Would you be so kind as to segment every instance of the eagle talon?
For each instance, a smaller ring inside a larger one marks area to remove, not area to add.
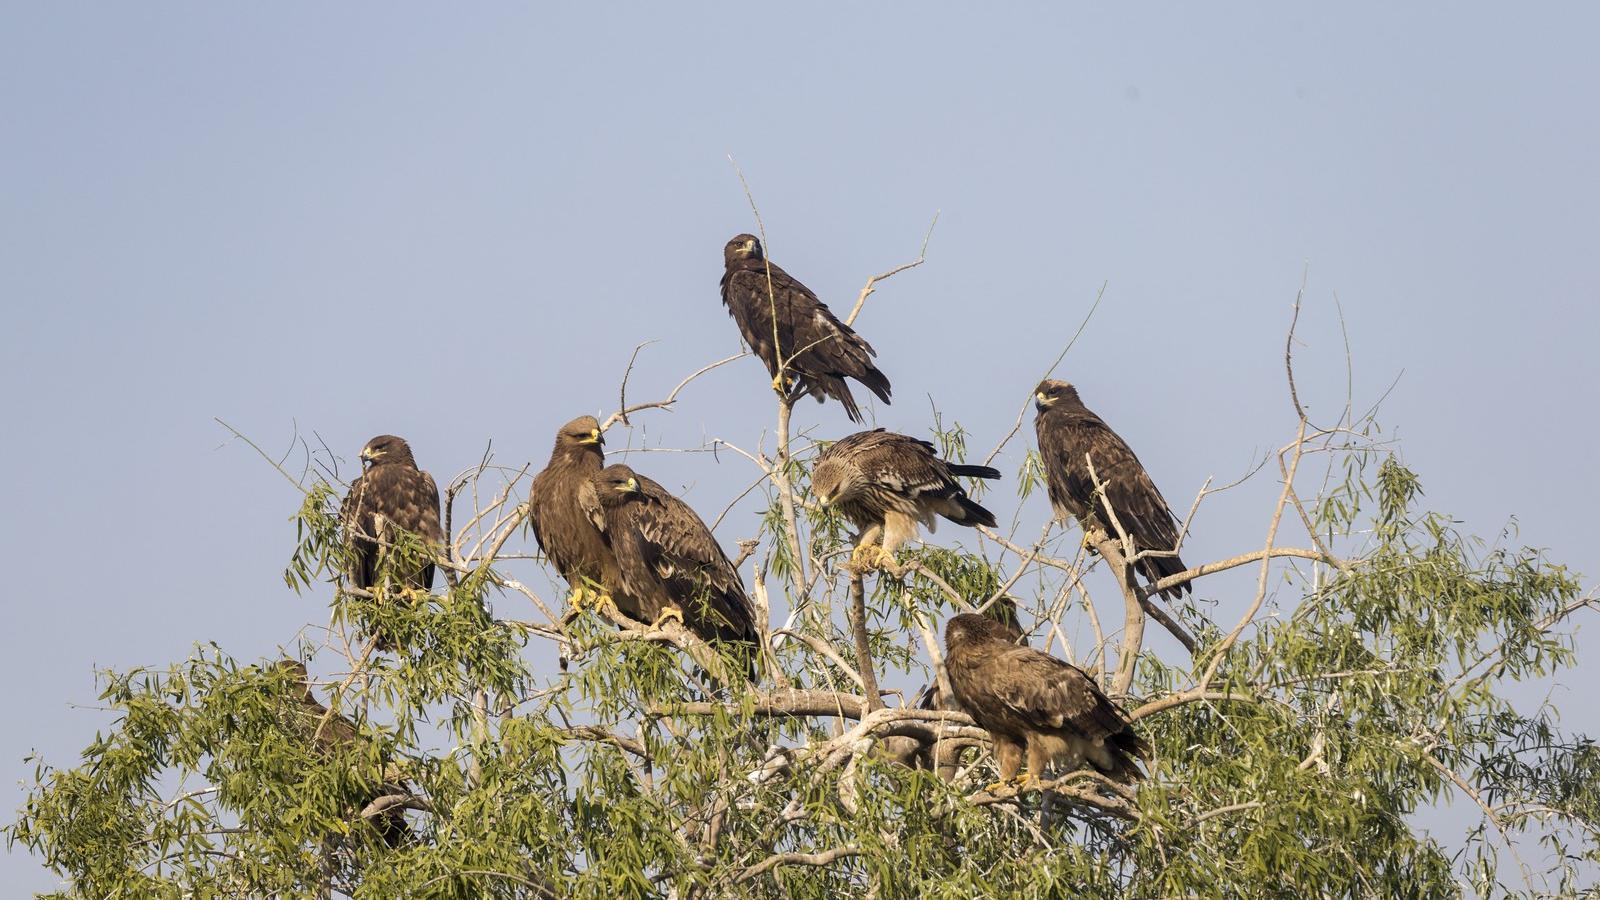
[[[664,608],[651,624],[651,630],[658,630],[669,620],[676,621],[680,626],[684,624],[684,617],[681,609],[674,606]]]
[[[773,390],[780,395],[786,397],[788,394],[788,381],[784,374],[781,372],[773,378],[771,384]]]
[[[984,788],[987,793],[995,794],[1003,791],[1020,792],[1028,786],[1034,779],[1028,772],[1022,772],[1010,778],[995,782]]]
[[[613,599],[607,594],[585,587],[574,588],[568,599],[568,612],[563,618],[563,623],[569,623],[586,612],[593,612],[605,618],[614,618],[618,611]]]
[[[863,574],[871,570],[875,566],[869,559],[877,545],[857,545],[852,551],[844,566],[848,570]]]

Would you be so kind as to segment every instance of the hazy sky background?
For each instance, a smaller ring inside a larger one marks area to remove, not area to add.
[[[367,437],[401,433],[441,482],[476,462],[491,439],[499,462],[544,464],[556,426],[580,413],[610,411],[632,346],[653,338],[635,374],[636,395],[659,394],[696,366],[738,350],[737,334],[716,297],[723,241],[755,224],[727,155],[736,156],[763,211],[772,257],[843,312],[868,275],[913,258],[936,210],[941,214],[924,266],[884,284],[858,323],[894,384],[895,404],[875,407],[879,425],[925,434],[931,398],[987,451],[1106,284],[1104,304],[1060,371],[1134,446],[1174,505],[1184,509],[1208,475],[1227,482],[1293,434],[1281,363],[1292,297],[1309,265],[1299,376],[1312,413],[1335,419],[1346,394],[1336,294],[1348,325],[1357,404],[1368,406],[1403,372],[1380,417],[1427,489],[1426,502],[1491,540],[1515,516],[1521,541],[1596,575],[1598,301],[1600,16],[1592,7],[1172,6],[1147,12],[874,4],[781,10],[759,5],[448,6],[0,3],[0,238],[3,542],[14,554],[4,642],[6,812],[20,804],[29,750],[68,766],[107,718],[94,710],[95,668],[167,664],[212,639],[242,661],[273,655],[306,624],[326,622],[326,590],[297,597],[281,584],[299,495],[212,419],[220,416],[274,451],[313,428],[350,463]],[[633,442],[691,447],[712,436],[753,444],[772,419],[766,374],[745,359],[691,385],[674,414],[646,414]],[[1187,554],[1197,561],[1259,547],[1276,487],[1266,478],[1203,506]],[[631,458],[712,518],[754,475],[738,457],[655,455]],[[1600,732],[1592,663],[1551,694],[1571,727]],[[34,859],[0,858],[0,883],[37,890],[54,883]],[[826,438],[852,431],[838,406],[803,404],[796,420]],[[1020,443],[1011,446],[993,506],[1009,518]],[[726,546],[756,531],[747,506],[718,529]],[[1036,499],[1020,515],[1030,536],[1045,514]]]

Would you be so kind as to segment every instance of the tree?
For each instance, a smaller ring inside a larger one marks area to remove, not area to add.
[[[603,609],[566,617],[531,586],[537,565],[521,555],[527,470],[477,464],[448,484],[442,593],[336,588],[330,627],[288,651],[329,675],[311,699],[294,669],[274,659],[245,664],[210,644],[170,668],[105,674],[102,696],[117,718],[68,769],[35,762],[33,790],[7,834],[69,880],[63,896],[798,896],[1406,896],[1571,893],[1586,887],[1600,858],[1600,756],[1587,738],[1562,732],[1553,709],[1520,710],[1506,697],[1509,684],[1555,677],[1576,658],[1569,620],[1596,601],[1571,573],[1532,550],[1485,546],[1421,505],[1420,481],[1381,442],[1371,417],[1315,426],[1300,407],[1286,350],[1294,435],[1271,459],[1280,485],[1264,540],[1241,534],[1242,552],[1141,588],[1127,572],[1128,542],[1116,526],[1077,538],[1047,523],[1032,542],[1018,535],[1038,522],[984,530],[975,547],[927,546],[904,555],[898,574],[848,572],[849,535],[808,493],[810,447],[791,435],[791,403],[779,398],[774,453],[716,442],[754,465],[766,503],[760,532],[738,554],[759,611],[766,666],[755,688],[724,676],[732,662],[669,619],[653,627]],[[994,789],[987,735],[945,704],[937,625],[956,611],[1016,614],[1039,644],[1090,669],[1155,747],[1149,778],[1134,790],[1081,770],[1024,790]],[[291,478],[304,493],[287,580],[302,590],[344,570],[337,524],[337,470]],[[1247,567],[1257,574],[1235,617],[1150,600],[1164,585]],[[1415,825],[1419,809],[1464,800],[1479,821],[1448,847]],[[603,427],[676,404],[688,384],[734,356],[698,369],[659,401],[623,405]],[[965,460],[967,433],[936,418],[933,431],[945,456]],[[431,548],[397,537],[387,564],[412,567]],[[561,671],[539,671],[529,647],[547,641],[561,648]],[[1037,456],[1024,455],[1017,484],[1023,498],[1041,486]],[[1162,654],[1146,645],[1152,620],[1184,650]],[[1066,642],[1067,616],[1087,622],[1087,640]],[[868,281],[847,321],[852,322],[876,284],[900,268]],[[534,614],[496,618],[490,600]],[[381,631],[396,650],[381,653],[367,636]],[[318,739],[342,721],[351,740]],[[1323,486],[1303,497],[1314,464]],[[983,459],[996,460],[1017,429]]]

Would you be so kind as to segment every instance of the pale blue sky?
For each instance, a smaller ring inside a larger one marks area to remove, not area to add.
[[[652,338],[635,377],[642,394],[738,347],[716,293],[722,242],[754,224],[726,155],[737,157],[764,212],[773,259],[846,310],[866,276],[914,257],[934,211],[941,214],[925,266],[885,284],[860,321],[896,391],[879,424],[922,434],[931,397],[987,450],[1106,282],[1105,303],[1061,372],[1132,442],[1174,504],[1184,508],[1208,475],[1226,481],[1292,434],[1280,359],[1291,300],[1309,263],[1301,391],[1331,419],[1344,399],[1344,355],[1333,299],[1337,293],[1351,334],[1356,399],[1369,404],[1404,370],[1382,413],[1437,507],[1491,539],[1515,515],[1522,539],[1593,575],[1600,486],[1589,465],[1596,428],[1600,121],[1593,7],[1174,6],[1142,13],[1041,4],[985,12],[926,4],[835,5],[780,11],[759,4],[594,7],[0,3],[0,375],[4,388],[0,539],[15,555],[1,657],[12,692],[0,745],[13,810],[30,748],[66,765],[101,726],[92,669],[167,663],[207,639],[248,661],[326,618],[326,596],[288,593],[279,575],[292,546],[293,489],[211,420],[220,416],[273,448],[313,428],[348,459],[376,432],[401,433],[441,481],[476,461],[491,438],[501,462],[544,461],[555,427],[577,413],[611,410],[631,347]],[[648,417],[649,441],[692,446],[708,435],[752,442],[771,418],[766,376],[747,359],[693,385],[675,414]],[[1198,559],[1259,546],[1273,491],[1265,482],[1211,501],[1193,526]],[[752,476],[738,458],[658,455],[633,459],[712,517]],[[1556,691],[1570,724],[1600,731],[1600,711],[1585,691]],[[0,881],[34,889],[51,883],[34,860],[0,859]],[[849,430],[839,407],[804,404],[798,418],[829,438]],[[728,545],[755,530],[747,510],[718,530]],[[1015,453],[994,506],[1010,516]],[[1033,500],[1022,514],[1031,534],[1044,514]]]

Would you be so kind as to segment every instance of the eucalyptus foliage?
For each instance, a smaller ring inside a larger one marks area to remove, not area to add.
[[[1589,603],[1575,575],[1532,550],[1485,546],[1422,506],[1417,476],[1370,446],[1331,449],[1344,480],[1303,511],[1308,554],[1266,562],[1273,602],[1242,623],[1192,607],[1178,612],[1200,643],[1194,658],[1142,651],[1125,703],[1156,751],[1136,792],[1071,777],[1059,793],[991,794],[987,743],[961,716],[916,709],[915,687],[937,681],[924,640],[953,612],[989,601],[1018,604],[1037,641],[1087,597],[1076,577],[1095,562],[1082,553],[1052,567],[983,538],[911,552],[904,574],[869,576],[867,647],[890,709],[872,713],[855,680],[861,663],[842,615],[848,534],[837,518],[809,504],[804,459],[784,462],[801,511],[808,596],[799,598],[777,483],[770,483],[754,572],[770,602],[776,667],[756,686],[720,683],[660,632],[595,616],[517,620],[491,611],[527,608],[511,562],[454,547],[446,591],[335,594],[336,627],[285,652],[324,674],[317,695],[366,739],[337,752],[319,752],[291,711],[298,688],[272,660],[240,661],[211,644],[171,667],[103,673],[101,698],[115,718],[65,769],[34,759],[30,795],[6,834],[66,879],[59,897],[308,896],[546,897],[1427,896],[1577,893],[1589,885],[1600,848],[1600,754],[1585,737],[1564,733],[1553,708],[1517,709],[1506,686],[1558,677],[1576,656],[1568,618]],[[296,517],[287,582],[316,594],[340,568],[335,488],[315,483]],[[364,813],[384,784],[406,784],[410,836],[391,848]],[[1417,826],[1418,812],[1447,803],[1472,823],[1447,844]],[[955,777],[925,763],[934,735],[954,748]],[[1017,494],[1036,491],[1040,471],[1032,454],[1023,459]],[[946,453],[966,453],[965,431],[935,429]],[[369,636],[380,630],[400,650],[375,653]],[[1041,543],[1038,555],[1078,545],[1068,536]],[[403,543],[392,557],[429,552]],[[558,648],[565,665],[540,666]],[[514,513],[494,527],[519,530]]]

